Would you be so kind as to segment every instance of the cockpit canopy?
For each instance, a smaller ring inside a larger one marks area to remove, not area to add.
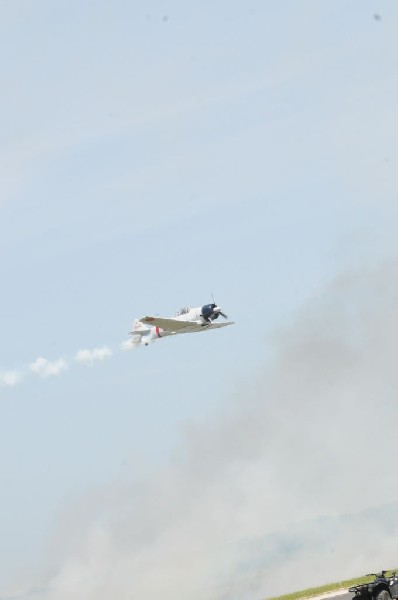
[[[191,310],[190,307],[184,307],[177,310],[177,312],[175,314],[176,317],[181,316],[187,314]]]

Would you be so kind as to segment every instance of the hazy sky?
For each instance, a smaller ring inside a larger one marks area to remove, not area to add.
[[[398,129],[398,3],[394,0],[177,1],[144,3],[124,0],[2,0],[0,4],[1,124],[0,151],[0,276],[2,282],[0,364],[0,598],[60,600],[159,599],[255,600],[302,585],[397,565],[395,544],[379,524],[398,514],[398,486],[390,473],[396,461],[396,357],[398,284],[397,199]],[[181,306],[208,303],[212,294],[236,325],[197,336],[177,336],[131,352],[121,349],[134,318],[153,313],[170,316]],[[357,484],[378,471],[382,485],[357,495]],[[379,534],[378,555],[367,548],[366,540]],[[383,435],[374,434],[375,422],[382,418]],[[283,563],[286,586],[282,586],[277,561]],[[351,544],[358,535],[363,555]],[[389,564],[374,564],[379,555]]]

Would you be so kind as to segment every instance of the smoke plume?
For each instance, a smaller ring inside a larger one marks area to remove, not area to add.
[[[119,483],[89,493],[63,515],[52,543],[52,554],[57,563],[53,576],[47,582],[44,600],[67,600],[78,592],[80,600],[139,599],[162,600],[253,600],[397,565],[398,482],[395,476],[398,372],[396,365],[398,330],[398,264],[392,263],[373,271],[356,272],[340,277],[302,311],[290,327],[268,335],[273,355],[245,386],[237,387],[216,417],[204,424],[185,427],[177,457],[166,467],[145,480]]]

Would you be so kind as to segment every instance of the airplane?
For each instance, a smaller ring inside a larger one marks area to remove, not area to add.
[[[184,307],[178,310],[172,318],[166,318],[155,316],[147,316],[134,320],[133,329],[130,333],[133,345],[141,344],[147,346],[151,342],[157,339],[177,334],[198,332],[224,327],[235,323],[231,321],[227,321],[227,316],[217,304],[213,302],[196,308]],[[221,315],[226,321],[214,323]]]

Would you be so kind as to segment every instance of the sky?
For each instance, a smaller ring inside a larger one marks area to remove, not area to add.
[[[98,600],[117,599],[254,600],[397,565],[398,486],[393,472],[396,461],[396,359],[398,279],[397,203],[398,5],[395,0],[178,1],[6,0],[0,1],[0,276],[1,280],[0,343],[0,600]],[[133,350],[125,349],[133,319],[145,315],[172,316],[180,306],[202,306],[213,296],[235,325],[199,335],[181,335]]]

